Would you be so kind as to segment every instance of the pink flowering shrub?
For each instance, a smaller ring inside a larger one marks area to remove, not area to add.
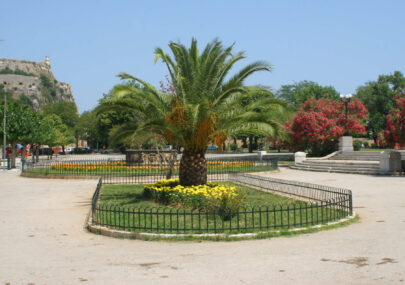
[[[379,136],[378,143],[383,146],[396,146],[396,148],[403,148],[405,144],[405,94],[398,94],[394,96],[397,107],[392,110],[391,113],[386,116],[387,121],[386,124],[386,128]]]
[[[290,149],[294,151],[301,150],[308,150],[311,155],[325,155],[334,151],[338,138],[345,133],[346,114],[345,113],[345,104],[328,98],[324,98],[320,99],[310,98],[303,103],[291,121],[285,125],[290,134]],[[368,112],[363,103],[357,99],[353,99],[348,105],[348,121],[347,128],[350,135],[355,136],[366,132],[363,121]]]

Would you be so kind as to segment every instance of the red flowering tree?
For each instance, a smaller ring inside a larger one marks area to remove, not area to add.
[[[380,145],[385,146],[395,146],[396,149],[404,148],[405,144],[405,94],[398,94],[394,96],[397,107],[392,110],[391,113],[386,116],[387,121],[386,125],[386,129],[379,135],[379,139],[378,141]]]
[[[286,124],[286,128],[290,132],[291,140],[290,149],[295,151],[300,150],[307,150],[314,156],[325,155],[334,151],[338,138],[345,133],[346,116],[345,111],[345,104],[328,98],[324,98],[320,99],[310,98],[300,105],[299,111],[295,115],[292,120]],[[353,99],[348,105],[347,131],[353,136],[366,132],[363,121],[367,114],[367,110],[362,102],[357,99]]]

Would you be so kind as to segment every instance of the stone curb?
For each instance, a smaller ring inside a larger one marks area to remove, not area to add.
[[[106,227],[94,225],[91,222],[91,209],[86,218],[85,227],[89,232],[115,238],[135,239],[140,240],[147,240],[150,238],[177,238],[192,237],[197,238],[201,237],[215,240],[217,238],[252,238],[262,234],[273,233],[280,233],[280,230],[252,233],[230,234],[167,234],[145,233],[137,233],[110,229]],[[289,229],[288,232],[295,232],[304,231],[310,229],[318,229],[323,227],[328,226],[339,224],[350,220],[355,218],[357,216],[353,211],[353,215],[335,222],[330,222],[323,225],[321,224],[305,228],[299,228]]]
[[[34,173],[30,173],[22,172],[21,175],[23,177],[32,178],[51,179],[93,179],[100,179],[100,176],[78,176],[60,175],[47,175]]]

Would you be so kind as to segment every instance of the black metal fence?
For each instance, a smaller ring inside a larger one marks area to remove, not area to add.
[[[349,190],[306,183],[282,180],[248,174],[245,172],[255,172],[277,169],[277,159],[269,157],[236,157],[225,159],[207,159],[208,181],[228,180],[284,195],[295,199],[293,203],[261,207],[243,207],[233,213],[228,213],[225,219],[223,213],[163,207],[151,208],[132,208],[104,205],[98,200],[103,184],[141,184],[154,183],[170,176],[174,178],[178,177],[179,161],[172,166],[153,164],[127,164],[123,159],[65,160],[57,160],[41,161],[37,163],[25,162],[22,168],[24,173],[28,173],[42,175],[78,177],[101,176],[92,201],[92,224],[110,228],[138,232],[169,233],[237,233],[304,227],[334,221],[352,215],[352,194]]]
[[[323,186],[319,185],[282,180],[239,173],[240,174],[229,174],[228,179],[236,182],[258,187],[266,191],[277,192],[282,195],[292,196],[300,200],[290,204],[286,204],[262,207],[258,206],[247,208],[243,207],[233,213],[227,213],[230,218],[224,219],[223,213],[161,207],[153,208],[130,208],[104,205],[99,202],[99,196],[103,185],[104,177],[100,179],[92,200],[92,224],[114,229],[138,232],[199,234],[206,233],[239,233],[305,227],[335,221],[352,215],[352,194],[350,190]]]
[[[23,166],[23,173],[28,173],[36,175],[51,176],[96,177],[103,176],[103,183],[116,184],[126,184],[153,183],[168,178],[177,178],[179,170],[179,161],[177,161],[171,166],[167,164],[129,164],[121,159],[98,159],[94,160],[85,160],[41,161],[37,163],[30,161],[25,162]],[[221,160],[211,159],[207,159],[207,174],[209,179],[213,181],[227,180],[230,173],[267,171],[277,169],[279,161],[275,158],[267,158],[237,157],[239,158],[219,159]]]

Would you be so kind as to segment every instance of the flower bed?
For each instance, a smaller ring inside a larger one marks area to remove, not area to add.
[[[124,161],[120,160],[121,161],[72,161],[56,163],[54,162],[34,164],[29,164],[24,170],[24,172],[31,173],[35,173],[45,175],[62,175],[89,176],[106,175],[129,176],[165,176],[170,169],[170,165],[134,165],[128,164]],[[257,161],[207,161],[207,174],[216,174],[234,172],[241,172],[264,171],[276,169],[278,164],[271,161],[261,162]],[[178,175],[179,169],[179,162],[175,162],[171,169],[171,173],[174,175]]]
[[[183,207],[192,209],[218,212],[221,217],[228,219],[232,217],[244,203],[244,195],[238,191],[236,186],[233,186],[210,182],[204,185],[190,186],[181,186],[178,179],[161,180],[154,184],[145,185],[144,190],[144,196],[152,199],[158,203],[165,204],[177,204]]]
[[[221,182],[222,186],[229,186],[228,190],[219,190],[213,183],[208,191],[218,191],[215,193],[231,193],[236,185],[236,194],[243,194],[243,205],[229,216],[221,214],[217,211],[196,209],[191,206],[186,206],[174,200],[168,204],[161,203],[152,198],[152,193],[149,193],[149,198],[145,197],[145,185],[129,183],[119,184],[104,183],[101,177],[92,200],[91,228],[95,231],[112,230],[121,230],[135,233],[170,234],[203,234],[222,233],[226,234],[245,233],[253,233],[276,230],[287,230],[293,228],[301,228],[330,222],[339,221],[352,215],[352,194],[350,190],[306,183],[275,179],[247,174],[236,174],[229,177],[231,181],[227,182]],[[186,191],[179,189],[184,199],[197,198],[202,191],[192,187]],[[169,186],[174,189],[179,183],[174,180],[147,186],[147,188],[163,188]],[[170,191],[171,195],[176,191]]]

